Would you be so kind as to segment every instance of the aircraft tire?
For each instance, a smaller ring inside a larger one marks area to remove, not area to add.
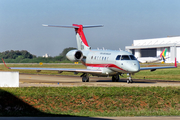
[[[128,85],[130,82],[129,78],[127,81]]]
[[[131,79],[130,83],[133,83],[133,80]]]
[[[130,81],[128,78],[127,83],[130,84],[128,83],[133,83],[133,82],[132,78]]]
[[[116,75],[115,83],[116,82],[120,81],[119,80],[119,75]]]
[[[86,82],[89,82],[89,78],[88,78]]]
[[[82,82],[89,82],[89,77],[83,76],[82,78]]]
[[[112,82],[115,82],[116,80],[115,76],[112,76]]]
[[[112,82],[118,82],[119,80],[119,75],[115,75],[117,76],[112,76]]]

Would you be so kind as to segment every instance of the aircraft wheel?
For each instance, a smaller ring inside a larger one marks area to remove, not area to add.
[[[115,76],[112,76],[112,82],[115,82],[116,80]]]
[[[89,82],[89,76],[87,80],[86,82]]]
[[[119,75],[116,75],[116,82],[120,81],[119,80]]]
[[[119,80],[119,75],[115,75],[117,76],[112,76],[112,82],[118,82]]]
[[[133,83],[133,80],[131,78],[130,83]]]
[[[129,76],[127,80],[128,85],[129,83],[133,83],[133,81],[130,73]]]
[[[128,83],[133,83],[133,82],[132,78],[130,81],[128,78],[127,83],[130,84]]]
[[[82,82],[89,82],[89,77],[83,76],[82,78]]]

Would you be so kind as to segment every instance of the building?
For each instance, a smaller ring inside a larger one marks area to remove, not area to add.
[[[168,37],[164,38],[160,38],[150,39],[134,40],[132,46],[126,46],[125,49],[135,55],[135,57],[155,57],[159,55],[163,50],[163,49],[167,48],[166,57],[170,57],[165,61],[168,63],[174,63],[176,57],[177,62],[179,63],[180,61],[180,37]]]
[[[47,58],[51,56],[50,55],[46,53],[46,54],[41,57]]]

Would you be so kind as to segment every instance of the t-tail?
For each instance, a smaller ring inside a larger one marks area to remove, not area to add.
[[[77,46],[78,50],[90,50],[91,49],[87,42],[86,38],[83,31],[83,28],[99,27],[103,27],[103,25],[82,25],[74,24],[71,26],[66,26],[52,25],[44,25],[42,26],[53,27],[59,27],[70,28],[74,28],[76,33]]]

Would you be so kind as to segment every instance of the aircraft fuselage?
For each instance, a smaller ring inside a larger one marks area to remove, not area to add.
[[[139,63],[134,56],[130,53],[126,51],[122,51],[106,50],[84,50],[86,51],[82,51],[86,58],[83,62],[86,67],[87,65],[87,69],[100,70],[102,71],[102,74],[100,74],[106,76],[110,75],[114,75],[118,73],[135,73],[139,71],[140,69],[140,65]]]

